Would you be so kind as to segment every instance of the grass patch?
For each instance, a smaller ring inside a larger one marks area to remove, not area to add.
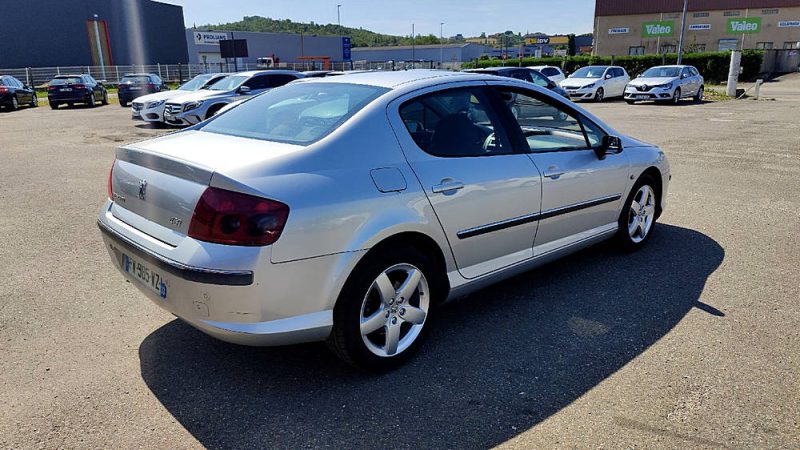
[[[734,100],[734,97],[731,97],[726,94],[724,89],[706,89],[704,92],[704,100],[711,101],[723,101]]]

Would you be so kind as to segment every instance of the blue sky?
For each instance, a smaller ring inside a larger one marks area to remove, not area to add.
[[[444,30],[445,37],[460,33],[466,36],[478,35],[483,31],[490,33],[508,30],[527,32],[541,31],[549,34],[586,33],[592,31],[593,23],[594,0],[481,0],[395,0],[270,0],[158,0],[183,6],[186,25],[229,22],[239,20],[244,16],[258,15],[278,19],[288,19],[301,22],[336,23],[336,5],[341,4],[341,22],[343,26],[360,27],[378,32],[399,35],[410,35],[412,22],[416,25],[416,33],[439,35],[439,23],[445,21]]]

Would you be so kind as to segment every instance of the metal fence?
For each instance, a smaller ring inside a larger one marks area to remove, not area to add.
[[[220,72],[230,73],[238,71],[255,70],[261,69],[254,63],[235,64],[224,63],[187,64],[171,64],[108,66],[73,66],[0,69],[0,74],[11,75],[25,83],[37,87],[42,87],[55,77],[59,75],[74,74],[89,74],[98,80],[103,80],[110,85],[116,85],[126,73],[155,73],[167,82],[174,82],[178,83],[189,80],[198,74]],[[331,62],[328,70],[342,71],[351,70],[401,70],[427,68],[433,69],[460,70],[461,62],[446,62],[440,66],[438,61],[416,61],[412,62],[398,61],[355,61],[351,62]],[[297,62],[280,63],[276,68],[288,69],[302,71],[323,69],[322,63],[317,61]]]

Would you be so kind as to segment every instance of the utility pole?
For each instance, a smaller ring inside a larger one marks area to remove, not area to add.
[[[342,5],[343,4],[337,4],[337,23],[340,35],[341,33],[341,28],[340,13],[340,9]]]
[[[677,60],[678,65],[682,64],[683,49],[685,32],[687,11],[688,5],[688,0],[684,0],[682,16],[681,23],[681,30],[680,34],[678,51]]]
[[[442,68],[443,60],[443,45],[444,41],[443,40],[443,28],[444,22],[440,22],[440,62],[439,66],[440,70]]]
[[[415,52],[415,24],[412,23],[412,68],[414,68]]]

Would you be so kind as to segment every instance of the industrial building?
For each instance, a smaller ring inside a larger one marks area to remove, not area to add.
[[[431,61],[447,63],[458,63],[472,60],[482,55],[491,53],[492,48],[477,43],[461,43],[459,44],[404,46],[380,47],[360,47],[352,49],[352,60],[357,61],[377,62],[390,61]]]
[[[258,58],[277,58],[279,62],[294,62],[317,58],[318,60],[327,59],[332,62],[340,62],[348,59],[349,43],[349,38],[338,36],[326,36],[279,33],[247,32],[219,30],[187,29],[185,33],[185,40],[189,54],[189,61],[194,64],[227,62],[222,56],[219,43],[221,40],[240,39],[246,40],[248,56],[236,59],[239,64],[255,64]]]
[[[787,49],[800,48],[800,0],[690,0],[688,6],[685,28],[684,49],[688,51],[723,51],[735,49]],[[683,0],[655,0],[646,2],[639,0],[597,0],[595,9],[594,38],[594,55],[628,55],[670,53],[676,53],[679,41],[683,4]]]
[[[3,0],[2,25],[0,29],[0,68],[106,65],[157,64],[187,63],[187,48],[184,33],[185,28],[182,7],[149,0]]]

